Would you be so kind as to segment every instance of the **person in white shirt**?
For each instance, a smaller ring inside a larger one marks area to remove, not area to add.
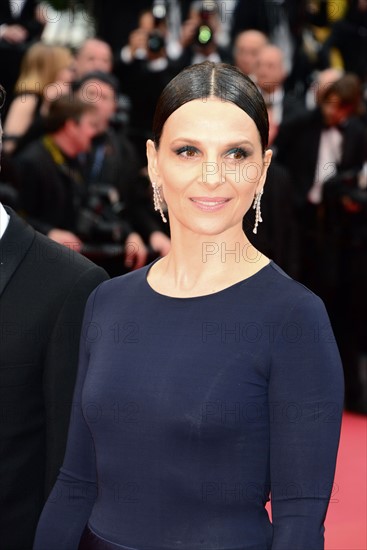
[[[266,44],[258,53],[255,71],[255,80],[257,85],[263,96],[268,109],[268,113],[270,125],[269,138],[269,144],[272,146],[276,139],[280,125],[298,115],[302,113],[305,109],[303,98],[299,97],[293,92],[286,91],[285,87],[288,74],[282,49],[274,44]]]

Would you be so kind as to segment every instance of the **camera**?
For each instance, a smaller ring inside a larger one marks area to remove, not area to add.
[[[204,2],[200,12],[200,16],[201,20],[196,33],[196,38],[195,40],[198,46],[205,46],[212,42],[214,33],[212,29],[209,24],[210,20],[210,16],[215,12],[215,6],[206,5]]]
[[[163,35],[159,29],[163,23],[165,23],[167,12],[166,4],[165,0],[156,0],[152,8],[152,13],[154,20],[154,30],[148,34],[147,49],[152,53],[159,53],[165,46],[165,39]]]
[[[98,245],[99,250],[103,252],[104,245],[107,251],[110,244],[120,244],[124,242],[128,233],[124,222],[121,218],[121,214],[124,209],[124,205],[120,202],[118,191],[113,187],[108,184],[98,184],[88,185],[88,195],[84,204],[79,210],[76,226],[76,232],[84,242]]]
[[[158,53],[161,49],[165,47],[165,40],[161,33],[160,32],[156,30],[157,31],[152,31],[148,36],[147,47],[150,52],[154,53]]]

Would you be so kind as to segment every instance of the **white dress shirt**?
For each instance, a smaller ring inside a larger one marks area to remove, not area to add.
[[[284,90],[282,87],[278,87],[273,93],[268,94],[264,91],[260,90],[263,96],[264,100],[268,107],[272,112],[272,117],[273,123],[278,126],[281,124],[283,116],[283,108]]]
[[[5,232],[5,231],[7,228],[10,218],[10,217],[5,210],[1,202],[0,203],[0,239],[1,239]]]
[[[331,127],[323,130],[321,134],[319,147],[318,156],[313,185],[308,194],[308,200],[314,204],[320,204],[322,200],[322,188],[325,181],[337,173],[337,164],[339,164],[341,159],[343,137],[339,130],[335,127]]]
[[[13,17],[16,18],[20,17],[20,16],[26,0],[12,0],[9,2],[10,6],[10,10]]]
[[[19,18],[21,14],[26,0],[10,0],[9,2],[9,6],[11,14],[13,18]],[[3,24],[1,25],[0,26],[0,40],[2,39],[5,32],[8,26],[7,24]]]

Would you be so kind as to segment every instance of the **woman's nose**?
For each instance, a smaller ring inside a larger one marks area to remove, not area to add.
[[[207,161],[202,163],[201,172],[201,182],[211,186],[215,186],[224,183],[225,177],[222,170],[222,166],[219,162],[215,161]]]

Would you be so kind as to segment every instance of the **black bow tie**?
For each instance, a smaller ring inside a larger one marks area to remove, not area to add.
[[[346,121],[341,122],[341,123],[333,125],[327,125],[325,122],[323,125],[323,129],[327,130],[333,128],[337,129],[339,132],[344,133],[345,130],[347,126],[347,121]]]

